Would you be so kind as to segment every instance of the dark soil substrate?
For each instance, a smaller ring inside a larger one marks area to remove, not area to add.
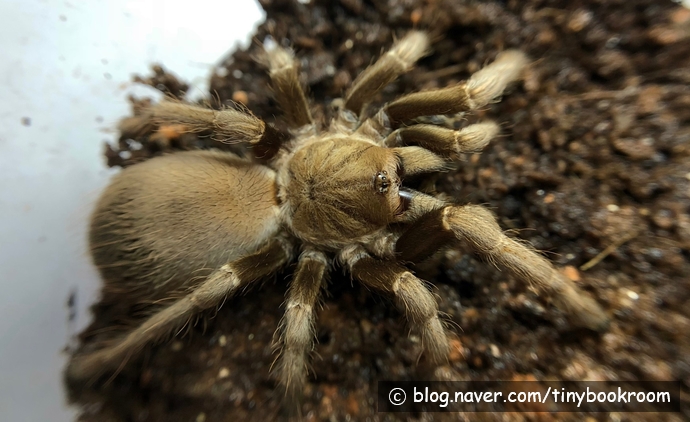
[[[690,11],[670,1],[539,1],[476,2],[452,0],[314,0],[310,3],[262,0],[268,16],[254,37],[262,42],[269,33],[276,41],[291,40],[301,59],[304,76],[319,119],[330,115],[329,101],[340,96],[351,80],[398,37],[413,27],[432,30],[435,37],[433,53],[420,61],[417,67],[384,90],[378,104],[408,92],[447,86],[463,79],[507,48],[519,48],[536,61],[524,80],[499,101],[469,119],[490,118],[502,123],[502,134],[480,155],[468,156],[457,170],[437,177],[435,189],[460,203],[484,203],[496,212],[502,226],[543,251],[603,305],[612,318],[611,328],[603,334],[574,328],[556,308],[511,277],[459,250],[450,250],[418,272],[436,285],[441,310],[456,324],[462,354],[456,352],[449,365],[434,369],[419,359],[420,341],[409,337],[402,317],[390,301],[353,284],[336,269],[317,320],[318,344],[301,411],[308,420],[396,420],[411,417],[427,420],[485,419],[563,419],[565,414],[377,414],[374,406],[377,380],[510,380],[515,379],[682,380],[685,415],[666,415],[679,420],[690,416],[686,395],[690,384],[690,144]],[[227,303],[183,336],[151,348],[107,383],[69,387],[73,398],[83,409],[81,421],[203,421],[272,420],[283,416],[269,368],[274,357],[271,347],[290,271]],[[255,114],[280,127],[279,110],[271,97],[266,74],[252,59],[258,48],[256,44],[227,58],[211,80],[212,106],[243,101]],[[193,135],[130,125],[107,155],[110,166],[126,166],[170,150],[220,145]],[[84,335],[86,349],[119,332],[103,327],[123,326],[122,310],[97,305],[95,323]],[[159,67],[152,77],[140,79],[174,96],[182,97],[187,86]],[[597,415],[595,419],[633,420],[658,418],[650,414]],[[612,252],[587,272],[577,269],[606,249]],[[134,115],[143,103],[135,101]]]

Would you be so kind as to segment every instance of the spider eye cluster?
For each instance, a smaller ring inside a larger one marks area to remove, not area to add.
[[[387,193],[391,182],[387,171],[383,170],[383,171],[378,172],[375,178],[375,187],[377,192],[381,194]]]
[[[397,164],[395,171],[396,178],[391,178],[388,171],[386,170],[379,171],[376,175],[374,179],[374,183],[376,192],[380,194],[386,194],[388,191],[391,184],[396,183],[400,185],[404,176],[404,169],[399,158]]]

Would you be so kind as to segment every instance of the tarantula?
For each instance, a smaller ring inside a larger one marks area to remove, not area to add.
[[[252,147],[254,160],[219,151],[186,151],[157,157],[121,171],[102,195],[90,224],[91,253],[104,281],[104,293],[126,293],[126,300],[158,301],[183,292],[178,299],[161,308],[109,347],[73,356],[66,373],[69,380],[90,379],[118,368],[147,345],[180,328],[201,311],[219,306],[227,297],[276,272],[297,257],[297,267],[287,293],[285,312],[276,338],[280,350],[275,367],[279,384],[288,392],[300,392],[306,380],[309,354],[314,344],[315,308],[332,262],[337,261],[366,286],[392,295],[414,331],[419,332],[425,351],[433,362],[444,362],[449,352],[449,335],[439,317],[436,299],[425,285],[404,264],[420,262],[453,240],[463,241],[491,263],[499,264],[535,287],[545,291],[580,324],[598,330],[606,328],[608,318],[595,301],[557,271],[554,266],[528,246],[505,235],[488,209],[474,205],[456,205],[403,186],[405,176],[448,170],[448,164],[464,153],[480,151],[500,131],[495,123],[483,122],[458,130],[414,122],[417,117],[461,113],[481,108],[503,93],[507,85],[518,78],[529,60],[520,51],[506,51],[463,83],[446,88],[409,94],[390,102],[366,119],[364,110],[380,90],[410,68],[430,48],[427,34],[412,30],[363,73],[340,100],[327,130],[320,130],[312,118],[308,101],[299,83],[299,70],[291,50],[280,47],[266,50],[261,60],[268,68],[275,97],[284,112],[291,133],[284,134],[244,110],[228,109],[219,111],[175,101],[163,101],[147,110],[152,123],[177,125],[193,132],[211,131],[220,142],[244,142]]]

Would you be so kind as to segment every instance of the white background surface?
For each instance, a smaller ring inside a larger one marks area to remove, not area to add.
[[[115,141],[114,125],[130,112],[125,96],[132,91],[131,73],[149,74],[149,64],[159,62],[196,87],[195,95],[205,92],[207,79],[215,62],[232,50],[239,40],[246,44],[263,13],[255,0],[198,0],[187,2],[167,0],[68,0],[1,0],[0,9],[0,223],[0,419],[4,421],[70,421],[75,411],[66,406],[60,373],[67,359],[61,352],[72,336],[89,322],[88,305],[98,296],[99,280],[87,254],[86,226],[94,202],[114,171],[106,169],[103,157],[103,141]],[[67,300],[71,291],[77,292],[78,318],[74,327],[68,324]],[[137,88],[137,94],[152,94],[149,89]],[[30,125],[23,124],[24,117],[30,119]]]

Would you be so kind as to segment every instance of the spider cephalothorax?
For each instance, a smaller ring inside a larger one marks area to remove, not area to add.
[[[333,249],[341,248],[351,243],[361,241],[395,221],[404,209],[404,202],[399,194],[402,172],[399,158],[394,149],[384,148],[365,138],[349,136],[332,136],[325,139],[316,139],[294,153],[278,178],[285,219],[289,223],[293,233],[303,241]],[[358,171],[352,171],[354,161]]]
[[[410,68],[428,49],[428,35],[415,31],[408,34],[359,76],[342,100],[330,125],[324,130],[313,121],[291,51],[279,47],[267,52],[261,59],[269,70],[276,99],[283,109],[291,134],[283,134],[249,113],[232,109],[218,111],[167,100],[151,107],[146,114],[150,124],[169,124],[195,132],[212,132],[220,142],[246,142],[254,149],[254,160],[219,151],[187,151],[161,156],[123,170],[102,195],[91,222],[90,241],[93,258],[105,281],[104,296],[135,302],[177,299],[158,310],[108,347],[73,357],[66,372],[69,379],[89,379],[116,369],[149,343],[180,328],[201,311],[219,306],[226,298],[254,282],[274,273],[297,257],[297,268],[287,294],[284,318],[279,328],[277,378],[288,392],[298,392],[307,378],[308,355],[313,346],[315,310],[330,264],[336,260],[360,283],[392,295],[413,329],[420,334],[427,353],[436,363],[446,359],[449,349],[448,334],[439,317],[436,301],[423,282],[404,266],[424,260],[451,241],[462,241],[484,258],[506,268],[536,288],[546,292],[578,322],[592,329],[604,329],[608,320],[601,308],[534,250],[504,234],[489,211],[481,206],[452,204],[404,186],[405,176],[446,170],[463,153],[480,151],[499,130],[492,122],[473,124],[459,131],[415,122],[418,117],[472,111],[501,95],[507,85],[519,77],[528,60],[518,51],[505,51],[466,82],[443,89],[410,94],[389,103],[366,119],[363,109],[385,85]]]

